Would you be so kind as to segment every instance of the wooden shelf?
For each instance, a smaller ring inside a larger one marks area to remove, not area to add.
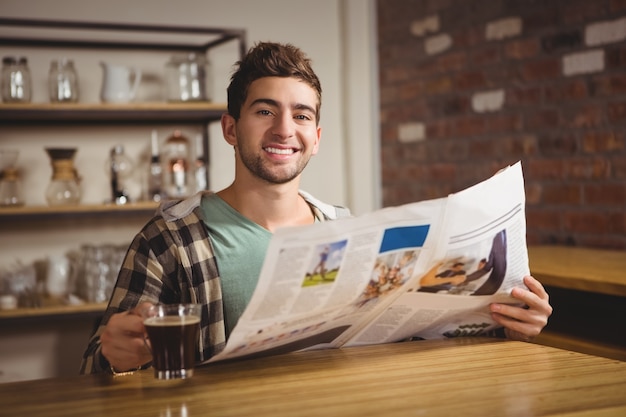
[[[206,54],[216,46],[228,43],[235,45],[241,58],[247,50],[246,30],[189,26],[149,25],[128,24],[109,22],[86,22],[54,20],[0,18],[0,45],[22,51],[26,48],[36,48],[36,53],[41,48],[75,48],[87,50],[134,51],[155,51],[160,54],[191,53]],[[93,102],[65,103],[36,102],[30,103],[0,103],[0,127],[28,128],[78,126],[90,126],[97,130],[102,126],[154,126],[164,124],[183,124],[196,125],[201,128],[205,144],[203,157],[206,163],[210,162],[209,123],[218,121],[227,110],[227,104],[207,101],[195,102],[170,102],[162,101],[121,103],[104,103],[93,97]],[[44,206],[0,207],[0,231],[9,230],[17,234],[28,226],[29,237],[34,233],[57,231],[61,237],[67,228],[76,227],[81,230],[103,224],[107,227],[126,226],[126,220],[133,222],[141,216],[148,220],[155,212],[159,204],[151,202],[138,202],[124,205],[106,204],[82,204],[74,206]],[[0,321],[37,321],[43,318],[60,318],[97,317],[105,311],[105,305],[60,306],[52,307],[44,304],[44,308],[20,309],[0,312]],[[2,145],[16,146],[16,141],[6,135]]]
[[[138,123],[139,122],[207,122],[219,119],[226,110],[226,104],[207,102],[144,102],[134,103],[115,104],[107,103],[26,103],[22,104],[6,103],[0,103],[0,121],[12,124],[17,124],[37,122],[60,123],[76,123],[109,121]]]
[[[245,43],[246,33],[245,29],[230,29],[210,27],[133,24],[126,24],[117,22],[69,21],[8,18],[0,18],[0,45],[8,45],[24,47],[61,47],[95,49],[107,49],[172,50],[196,52],[205,52],[211,48],[234,40],[238,42],[240,55],[244,55],[247,48]]]
[[[70,206],[32,206],[10,207],[0,207],[0,221],[6,220],[27,219],[36,219],[68,216],[102,214],[116,215],[121,214],[126,215],[130,214],[147,215],[154,213],[158,206],[158,203],[148,201],[125,204],[123,205],[107,204],[90,204]]]
[[[107,305],[106,303],[100,303],[96,304],[68,305],[49,306],[38,308],[20,308],[9,310],[0,310],[0,321],[49,317],[49,318],[70,317],[68,316],[79,315],[84,316],[89,314],[98,315],[102,314],[105,310]]]

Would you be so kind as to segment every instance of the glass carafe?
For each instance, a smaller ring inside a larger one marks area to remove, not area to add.
[[[21,185],[17,169],[15,164],[19,154],[19,151],[15,149],[6,149],[4,150],[0,150],[0,206],[18,206],[23,204]]]
[[[49,205],[75,205],[79,204],[81,196],[81,191],[79,185],[79,180],[77,172],[75,168],[73,159],[76,152],[76,148],[45,148],[50,158],[53,171],[51,181],[46,190],[46,199]]]

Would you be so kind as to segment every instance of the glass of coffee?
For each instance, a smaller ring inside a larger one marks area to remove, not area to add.
[[[200,325],[200,314],[201,306],[197,304],[175,304],[171,305],[154,305],[143,312],[145,326],[150,344],[153,357],[153,366],[156,378],[165,380],[189,378],[193,376]]]

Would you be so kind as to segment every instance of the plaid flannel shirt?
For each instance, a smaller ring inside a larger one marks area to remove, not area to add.
[[[209,234],[201,217],[199,205],[203,194],[199,193],[185,200],[164,202],[155,215],[134,238],[126,254],[107,308],[98,327],[93,335],[83,356],[80,373],[110,372],[110,365],[101,352],[100,337],[112,314],[130,310],[142,302],[161,303],[198,303],[202,305],[201,326],[197,362],[206,361],[223,349],[226,342],[220,276]],[[351,216],[348,209],[324,203],[301,191],[301,195],[311,207],[317,219],[322,221]]]

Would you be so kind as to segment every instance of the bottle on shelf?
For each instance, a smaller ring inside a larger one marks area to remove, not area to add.
[[[190,160],[190,146],[189,141],[179,130],[175,130],[172,135],[168,137],[165,143],[162,155],[163,171],[163,188],[168,198],[179,198],[189,196],[193,191],[193,177]]]
[[[130,199],[127,188],[126,182],[132,173],[133,169],[133,163],[129,157],[125,153],[123,145],[115,145],[110,152],[110,158],[108,162],[110,174],[112,203],[120,205],[129,203]]]
[[[208,174],[207,167],[205,161],[204,142],[202,134],[196,134],[196,143],[195,150],[196,148],[195,171],[195,186],[196,192],[203,191],[208,189]]]
[[[161,202],[163,195],[163,172],[159,150],[158,135],[156,130],[152,130],[151,137],[151,155],[148,170],[147,193],[147,199],[156,202]]]

